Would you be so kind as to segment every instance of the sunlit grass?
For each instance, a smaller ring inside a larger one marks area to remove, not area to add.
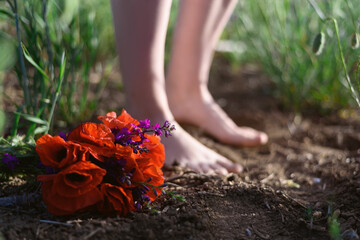
[[[341,63],[338,52],[336,35],[332,25],[323,23],[315,11],[308,2],[283,0],[271,2],[260,0],[253,1],[241,1],[238,6],[232,19],[224,34],[224,38],[229,39],[244,45],[244,52],[239,54],[235,53],[230,54],[229,58],[234,64],[241,64],[245,62],[255,62],[259,64],[263,72],[271,78],[275,85],[274,95],[281,100],[282,104],[288,108],[297,111],[306,111],[310,109],[331,110],[354,105],[354,99],[346,88],[348,87],[343,73],[344,69]],[[355,77],[354,67],[358,60],[359,50],[352,48],[350,41],[353,34],[358,31],[357,15],[360,11],[358,4],[352,4],[349,8],[343,0],[318,2],[323,12],[329,17],[334,17],[338,23],[342,49],[349,71],[348,73],[353,82]],[[312,49],[312,43],[319,31],[325,33],[327,41],[326,46],[320,56],[316,56]],[[355,27],[351,17],[351,14],[355,17]]]
[[[8,66],[7,71],[16,73],[17,78],[24,95],[24,99],[22,103],[16,106],[17,110],[14,114],[11,135],[15,136],[21,128],[28,138],[38,134],[47,132],[51,129],[55,115],[57,120],[62,120],[70,124],[89,118],[96,108],[100,94],[106,83],[107,77],[114,63],[115,54],[113,50],[113,40],[108,40],[106,36],[112,39],[112,26],[109,1],[97,1],[71,0],[64,1],[56,0],[46,1],[28,0],[7,0],[0,3],[0,30],[1,36],[7,36],[11,41],[14,51],[5,55],[16,60]],[[90,73],[96,73],[99,79],[94,83],[90,77]],[[0,59],[4,64],[6,59]],[[111,45],[106,49],[106,44]]]

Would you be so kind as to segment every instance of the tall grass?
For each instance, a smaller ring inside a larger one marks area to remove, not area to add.
[[[244,52],[240,54],[234,53],[229,57],[238,63],[251,62],[259,63],[264,73],[268,75],[275,84],[275,94],[287,108],[297,111],[305,111],[311,109],[331,110],[355,104],[353,98],[344,88],[349,86],[344,77],[344,69],[338,51],[336,34],[332,25],[323,23],[319,18],[316,12],[308,2],[284,0],[277,1],[256,0],[252,1],[240,1],[233,18],[223,36],[246,46]],[[356,77],[355,67],[358,61],[359,49],[352,49],[350,41],[352,35],[359,30],[358,21],[360,9],[359,4],[349,1],[349,6],[342,0],[317,1],[318,5],[326,15],[338,21],[340,42],[350,78],[354,81]],[[312,51],[312,43],[318,32],[325,32],[327,39],[327,44],[321,55],[317,57]]]
[[[98,100],[102,91],[105,86],[107,77],[114,63],[114,44],[102,35],[114,39],[108,32],[112,30],[110,8],[109,3],[105,4],[105,1],[99,1],[104,5],[100,7],[99,2],[79,0],[73,1],[53,1],[49,17],[50,27],[50,34],[54,35],[51,40],[56,50],[66,49],[69,63],[66,73],[67,80],[64,85],[62,93],[64,97],[60,103],[60,108],[62,119],[71,124],[88,119],[96,108]],[[95,73],[99,79],[90,79],[91,73]],[[93,85],[94,89],[90,89],[92,80],[97,80]],[[103,16],[97,16],[100,12]],[[112,53],[109,52],[112,47]]]
[[[71,125],[90,116],[95,109],[102,90],[105,86],[107,76],[113,64],[114,54],[110,54],[110,50],[100,52],[100,46],[105,43],[101,40],[106,29],[108,35],[110,25],[102,21],[102,19],[111,19],[109,1],[100,1],[99,6],[95,8],[95,1],[91,1],[94,5],[90,5],[89,1],[79,0],[8,0],[0,5],[0,17],[6,20],[8,34],[2,31],[2,33],[11,36],[17,49],[17,61],[13,68],[24,94],[24,102],[18,106],[14,117],[11,135],[15,136],[20,128],[26,132],[26,138],[50,131],[55,116]],[[95,82],[90,76],[93,72],[98,76]],[[97,16],[98,10],[105,16]],[[100,10],[108,8],[104,13]],[[99,7],[101,3],[103,3],[103,7]]]

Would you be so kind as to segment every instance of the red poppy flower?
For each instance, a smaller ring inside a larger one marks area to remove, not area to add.
[[[122,158],[127,159],[132,159],[136,156],[135,155],[132,148],[128,146],[123,146],[119,144],[116,144],[115,153],[116,158],[118,159]]]
[[[43,182],[42,187],[43,199],[47,206],[49,211],[55,215],[68,215],[92,206],[102,200],[102,195],[97,186],[101,183],[106,172],[105,170],[87,161],[80,161],[70,166],[56,174],[50,175],[42,175],[38,176],[38,180]]]
[[[87,149],[76,143],[69,141],[67,142],[62,138],[58,136],[53,137],[47,134],[37,140],[36,145],[37,143],[36,149],[41,161],[45,166],[49,166],[55,168],[60,169],[70,165],[78,161],[85,161],[87,158]]]
[[[151,179],[150,184],[157,186],[164,184],[164,180],[163,173],[161,169],[163,165],[165,157],[164,146],[160,142],[160,138],[156,136],[148,135],[149,141],[143,144],[149,149],[149,152],[140,154],[134,154],[131,148],[117,145],[116,150],[117,148],[116,154],[118,159],[120,157],[126,159],[126,165],[122,168],[124,168],[125,172],[132,172],[132,184],[128,186],[127,183],[123,183],[119,180],[119,184],[123,185],[124,187],[137,187],[139,183],[144,183]],[[147,193],[152,201],[157,197],[151,189],[148,193]],[[159,196],[161,194],[161,190],[156,188],[155,188]]]
[[[160,186],[164,184],[164,179],[162,170],[151,162],[149,159],[137,159],[138,170],[141,174],[140,175],[141,176],[142,180],[137,182],[142,182],[147,181],[151,179],[148,183],[153,185],[156,186]],[[155,188],[154,188],[157,193],[156,195],[152,190],[151,190],[147,193],[151,201],[154,201],[157,197],[157,196],[161,195],[161,189]],[[134,181],[136,181],[135,177],[136,179],[139,175],[137,176],[134,175]]]
[[[162,170],[158,167],[152,163],[151,159],[147,158],[126,158],[126,164],[123,168],[126,173],[132,172],[131,185],[127,185],[129,183],[118,180],[118,184],[124,187],[138,187],[140,183],[145,183],[147,182],[153,185],[158,186],[164,184],[164,179]],[[156,196],[151,189],[148,193],[151,199],[151,200],[155,200]],[[161,193],[160,189],[157,191],[159,196]],[[150,182],[147,181],[151,178]]]
[[[158,167],[152,163],[151,159],[147,158],[136,158],[138,159],[130,158],[126,158],[126,164],[124,167],[125,172],[132,172],[132,184],[129,186],[125,183],[118,182],[125,187],[138,187],[140,183],[145,183],[147,182],[155,186],[159,186],[164,184],[164,179],[162,170]],[[155,189],[158,193],[156,196],[152,190],[147,193],[152,201],[156,199],[157,195],[161,195],[161,190],[156,188]]]
[[[101,185],[101,193],[102,193],[104,197],[104,201],[100,204],[99,205],[99,211],[109,215],[110,214],[114,214],[118,215],[123,216],[127,215],[128,212],[136,210],[135,209],[131,191],[123,188],[106,183],[105,183]]]
[[[98,119],[102,121],[104,124],[110,128],[114,128],[116,127],[119,129],[126,127],[130,130],[134,127],[130,124],[138,125],[139,123],[136,119],[132,118],[131,115],[126,112],[127,111],[123,109],[121,115],[117,116],[115,112],[110,112],[105,115],[107,116],[99,116]]]
[[[161,190],[150,186],[161,186],[164,182],[163,172],[161,171],[165,158],[164,146],[160,142],[160,138],[156,136],[145,134],[147,140],[142,143],[143,137],[140,129],[134,129],[134,125],[141,124],[124,110],[119,117],[113,111],[104,116],[97,117],[105,124],[85,123],[80,125],[67,135],[66,142],[63,138],[46,135],[38,139],[36,149],[44,165],[53,167],[62,170],[56,174],[38,176],[38,180],[43,182],[42,186],[43,198],[50,212],[56,215],[66,215],[96,207],[102,212],[108,214],[114,213],[123,216],[129,212],[135,210],[134,199],[139,204],[143,204],[143,201],[154,200],[161,194]],[[146,148],[150,151],[136,154],[136,147]],[[129,139],[129,135],[134,144],[142,144],[134,147]],[[120,142],[123,134],[126,138],[124,143]],[[150,188],[145,194],[144,190],[147,190],[146,185]],[[94,158],[89,158],[90,154]],[[96,159],[103,162],[94,161]],[[122,146],[127,144],[131,146]]]
[[[149,140],[148,142],[144,142],[143,147],[145,147],[150,150],[148,152],[144,152],[140,155],[144,158],[148,158],[151,159],[152,163],[159,168],[162,168],[164,164],[165,158],[165,150],[164,146],[160,141],[160,137],[146,134],[145,137]]]
[[[109,128],[103,124],[87,123],[83,123],[68,134],[67,140],[76,142],[88,148],[91,155],[97,159],[103,162],[103,157],[110,157],[114,154],[115,148],[114,140],[114,136]]]

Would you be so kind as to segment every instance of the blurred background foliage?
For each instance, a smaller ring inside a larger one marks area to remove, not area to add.
[[[13,125],[11,133],[13,136],[17,133],[17,129],[21,129],[27,133],[27,137],[32,137],[37,134],[47,132],[52,125],[53,106],[58,105],[55,114],[57,123],[62,123],[63,126],[76,124],[89,118],[95,110],[102,91],[106,85],[107,77],[116,62],[115,57],[113,31],[109,1],[76,0],[0,0],[0,25],[1,63],[0,70],[6,70],[9,74],[8,81],[15,81],[11,74],[15,72],[18,85],[22,90],[23,102],[19,103],[13,103],[17,109],[12,119]],[[2,91],[1,97],[7,97],[7,93]]]
[[[30,137],[52,126],[49,117],[58,86],[61,93],[54,116],[62,126],[70,126],[89,119],[96,109],[98,101],[105,86],[111,69],[117,64],[110,1],[103,0],[0,0],[0,79],[14,80],[7,75],[15,74],[24,95],[24,102],[15,104],[17,109],[12,121],[18,129],[26,129]],[[280,100],[287,109],[302,112],[310,109],[325,112],[353,106],[354,102],[343,79],[343,69],[339,60],[335,34],[331,25],[323,23],[307,1],[299,1],[281,0],[277,1],[259,0],[248,1],[240,0],[223,34],[219,46],[220,52],[235,69],[246,63],[257,64],[260,70],[272,81],[274,86],[272,94]],[[339,24],[341,42],[351,79],[356,85],[355,67],[359,60],[359,49],[352,49],[350,45],[350,36],[359,30],[359,21],[360,5],[354,0],[345,1],[341,0],[323,1],[318,0],[319,7],[326,15],[335,17]],[[174,0],[169,23],[165,63],[169,60],[172,32],[176,23],[176,18],[179,0]],[[326,34],[326,47],[319,57],[312,52],[312,43],[316,35],[322,31]],[[0,130],[4,127],[5,115],[0,111]],[[63,81],[60,82],[60,70],[64,66]],[[8,94],[0,89],[2,98]],[[25,70],[21,67],[21,58],[23,58]],[[66,62],[62,62],[62,56],[66,56]],[[17,2],[16,14],[13,8]],[[26,101],[26,90],[29,96]],[[21,36],[17,36],[17,28]]]
[[[237,66],[250,62],[259,63],[262,72],[268,76],[274,84],[274,94],[286,108],[300,112],[310,110],[320,110],[324,112],[354,105],[354,100],[346,89],[347,84],[344,78],[343,68],[340,61],[336,38],[333,26],[322,22],[310,4],[306,1],[294,1],[286,0],[276,1],[257,0],[253,1],[240,1],[223,35],[223,39],[233,40],[238,47],[237,52],[225,53],[232,65]],[[359,30],[360,5],[354,0],[333,0],[331,1],[315,1],[326,16],[333,17],[338,21],[340,38],[342,47],[352,81],[356,82],[360,80],[355,78],[355,67],[359,59],[359,49],[351,49],[351,35]],[[312,43],[316,35],[322,31],[326,34],[326,45],[322,54],[316,57],[312,50]]]
[[[3,91],[2,82],[5,72],[10,69],[11,66],[13,66],[16,59],[15,56],[15,46],[12,41],[12,40],[9,36],[2,32],[0,32],[0,47],[1,51],[0,58],[0,93],[4,92]],[[0,110],[0,136],[2,136],[6,123],[6,117],[5,113],[1,107]],[[0,104],[2,107],[3,103],[2,98],[2,94],[0,94]]]

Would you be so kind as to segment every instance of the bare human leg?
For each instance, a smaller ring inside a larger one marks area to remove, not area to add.
[[[265,144],[268,140],[267,134],[248,127],[238,127],[216,103],[209,92],[207,86],[210,68],[212,60],[214,49],[220,35],[236,4],[237,0],[181,0],[180,6],[179,15],[174,36],[170,62],[167,74],[166,89],[170,108],[176,120],[180,122],[193,124],[200,127],[223,143],[242,146],[254,146]]]
[[[171,0],[112,0],[112,6],[117,46],[120,61],[121,69],[124,84],[127,96],[127,109],[133,116],[139,119],[148,118],[153,121],[160,122],[167,120],[171,121],[176,124],[177,129],[174,133],[172,137],[164,140],[166,152],[166,164],[170,165],[176,162],[183,166],[186,166],[196,171],[209,173],[216,172],[223,174],[230,172],[239,172],[243,169],[241,166],[232,162],[203,145],[191,136],[178,125],[174,122],[174,118],[169,108],[165,89],[164,62],[164,49],[167,25],[170,11]]]

